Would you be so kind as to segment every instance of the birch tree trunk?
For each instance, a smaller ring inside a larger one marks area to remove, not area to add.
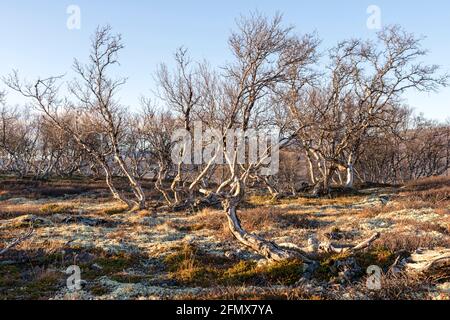
[[[308,170],[311,182],[313,185],[317,183],[317,180],[315,176],[314,170],[314,166],[309,151],[306,151],[306,156],[308,163]]]
[[[354,177],[355,175],[353,161],[353,154],[352,152],[349,156],[347,163],[346,170],[347,173],[346,188],[351,189],[355,188],[354,187]]]
[[[346,171],[347,171],[347,177],[345,187],[349,189],[353,189],[354,187],[354,168],[353,164],[348,164]]]
[[[305,262],[309,262],[309,259],[298,252],[290,251],[279,246],[273,242],[269,241],[247,231],[242,227],[241,222],[237,214],[237,207],[242,200],[244,195],[242,186],[240,181],[236,181],[235,186],[236,190],[234,196],[226,198],[223,202],[223,206],[228,222],[229,229],[233,235],[239,242],[270,260],[275,261],[282,261],[292,259],[300,259]]]
[[[146,208],[146,199],[145,194],[142,189],[139,182],[135,179],[131,173],[130,173],[128,168],[118,151],[116,151],[115,159],[119,165],[119,166],[129,182],[129,184],[135,196],[137,201],[135,201],[136,207],[136,209],[141,210]]]
[[[237,213],[237,204],[235,200],[229,199],[230,200],[225,200],[223,204],[228,223],[229,228],[234,237],[241,243],[247,247],[262,255],[269,260],[280,261],[299,258],[299,255],[293,252],[281,248],[273,242],[264,239],[256,235],[250,233],[243,229]]]
[[[119,192],[115,187],[112,180],[112,175],[110,170],[108,166],[107,165],[102,163],[101,165],[105,172],[105,177],[106,183],[114,199],[115,199],[123,203],[128,206],[129,209],[133,208],[132,207],[132,202],[127,199],[126,197],[119,193]]]

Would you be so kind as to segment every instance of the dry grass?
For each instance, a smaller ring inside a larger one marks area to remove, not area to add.
[[[29,214],[37,215],[41,215],[43,214],[41,210],[42,205],[36,204],[15,204],[1,203],[0,201],[0,219],[4,220],[9,219],[15,218],[22,215]]]
[[[270,287],[261,287],[261,288],[245,286],[219,286],[207,291],[203,291],[196,295],[188,294],[180,295],[175,299],[184,300],[253,300],[251,301],[260,300],[322,300],[321,296],[309,292],[302,287],[288,287],[284,288]]]
[[[366,279],[364,276],[360,281],[349,286],[339,287],[330,287],[324,290],[319,290],[300,284],[293,287],[271,287],[227,286],[218,286],[212,290],[204,291],[197,295],[187,294],[179,296],[176,299],[201,300],[337,300],[347,299],[350,300],[354,299],[358,300],[362,299],[383,300],[432,300],[435,296],[430,289],[433,284],[429,279],[403,275],[394,276],[390,275],[383,275],[381,290],[369,290],[366,285]]]
[[[79,195],[88,192],[98,192],[107,190],[103,183],[104,182],[98,182],[75,179],[67,179],[49,180],[43,181],[24,178],[25,179],[18,180],[14,178],[0,177],[0,184],[1,182],[0,193],[3,199],[8,199],[16,197],[22,197],[30,199],[53,198],[61,197],[69,195]]]
[[[76,208],[72,205],[63,204],[57,203],[51,203],[43,206],[40,209],[41,212],[46,215],[59,214],[65,214],[72,213]]]
[[[118,204],[117,206],[109,207],[102,209],[98,212],[96,213],[103,215],[107,215],[111,216],[112,215],[121,214],[126,212],[129,211],[129,208],[125,205]]]
[[[275,199],[269,195],[252,195],[247,197],[247,201],[250,205],[259,207],[262,206],[272,205],[270,206],[279,205],[294,205],[315,207],[318,206],[347,206],[359,202],[364,199],[364,195],[356,195],[352,193],[348,194],[336,192],[331,194],[327,197],[319,198],[311,197],[306,195],[298,197],[285,198],[279,199]]]
[[[399,201],[406,203],[410,206],[420,207],[441,208],[450,208],[450,186],[442,186],[431,189],[410,191],[403,191],[395,198]]]
[[[238,210],[238,215],[244,229],[250,232],[260,232],[265,230],[282,229],[287,229],[291,228],[298,229],[313,230],[319,228],[319,222],[303,214],[290,213],[288,209],[273,207],[258,207],[260,208]],[[195,217],[192,224],[188,225],[179,225],[171,222],[170,226],[180,231],[193,231],[206,229],[207,230],[215,231],[215,236],[222,240],[230,240],[233,238],[230,232],[225,214],[221,211],[205,209]]]
[[[399,201],[408,203],[417,207],[419,206],[440,209],[450,209],[450,177],[433,177],[429,178],[410,182],[406,184],[396,198]],[[450,214],[450,211],[446,212]]]
[[[407,182],[404,186],[406,190],[411,191],[420,191],[445,187],[450,187],[450,177],[448,176],[443,176],[439,177],[433,177],[416,180]]]
[[[170,273],[169,277],[182,285],[186,285],[206,287],[221,285],[231,286],[243,284],[264,286],[280,284],[281,285],[292,285],[298,281],[303,273],[303,262],[294,260],[275,263],[270,263],[258,266],[255,261],[248,261],[238,260],[210,254],[195,246],[186,244],[164,259],[167,268]]]
[[[220,235],[226,229],[227,223],[225,214],[221,211],[208,209],[204,209],[199,213],[198,213],[192,221],[197,230],[205,229],[213,231],[218,235]]]
[[[406,219],[401,221],[401,225],[412,227],[415,231],[435,232],[443,235],[450,236],[450,219],[446,225],[440,223],[428,222],[423,222],[417,221],[413,219]]]
[[[416,276],[410,276],[402,274],[396,276],[390,275],[384,275],[381,280],[381,290],[369,290],[365,285],[365,281],[362,281],[355,289],[357,290],[369,299],[378,300],[423,300],[432,299],[430,289],[432,285],[432,282],[425,278]]]
[[[441,198],[426,199],[420,197],[422,196],[416,192],[412,192],[407,194],[403,193],[395,196],[391,199],[391,202],[384,206],[368,207],[357,211],[354,213],[361,217],[375,217],[381,214],[398,211],[406,210],[410,210],[433,209],[436,213],[444,215],[450,215],[450,200],[436,201],[436,199],[443,199]]]
[[[116,281],[126,283],[142,281],[142,277],[137,280],[135,276],[125,272],[131,268],[135,270],[142,269],[151,274],[151,270],[147,270],[141,266],[141,261],[146,261],[148,257],[134,254],[122,253],[110,253],[96,249],[79,249],[60,247],[55,250],[32,249],[31,246],[22,246],[8,252],[4,259],[8,261],[17,261],[13,264],[8,264],[0,266],[0,299],[46,299],[53,298],[57,292],[65,288],[67,276],[64,272],[69,265],[78,265],[82,271],[82,279],[88,282],[86,290],[97,288],[96,279],[105,276]]]
[[[98,283],[103,276],[123,284],[138,283],[143,286],[167,288],[172,286],[189,290],[194,287],[204,287],[202,293],[191,297],[188,292],[181,298],[206,299],[339,299],[343,297],[379,299],[411,299],[428,298],[429,279],[397,278],[386,276],[381,292],[370,292],[365,289],[365,267],[374,264],[382,266],[386,271],[393,260],[405,251],[411,252],[419,248],[450,247],[449,198],[449,179],[434,178],[409,184],[397,192],[386,206],[368,200],[368,195],[346,195],[323,199],[302,197],[273,201],[268,196],[252,196],[237,212],[245,229],[276,241],[306,245],[309,236],[315,234],[322,240],[326,237],[337,243],[356,243],[373,231],[372,221],[389,221],[371,250],[367,250],[354,257],[362,270],[351,283],[332,282],[339,277],[339,270],[335,270],[335,262],[349,258],[329,255],[320,258],[321,268],[313,277],[316,282],[297,283],[303,273],[302,264],[298,261],[264,265],[257,262],[260,257],[237,245],[229,230],[225,213],[219,210],[206,209],[194,215],[180,212],[159,213],[155,215],[153,211],[127,212],[127,208],[105,196],[98,182],[65,181],[33,182],[28,190],[25,186],[29,181],[0,185],[0,220],[7,220],[21,216],[42,219],[51,223],[35,224],[36,233],[34,238],[19,245],[1,258],[15,263],[0,266],[0,298],[13,299],[37,298],[49,299],[64,287],[65,275],[60,273],[69,265],[78,264],[83,268],[83,278],[88,281],[86,291],[96,296],[112,293],[111,288]],[[27,230],[28,225],[9,226],[6,221],[0,232],[0,248]],[[38,187],[56,188],[55,197],[43,198]],[[70,189],[78,191],[61,199],[60,194]],[[80,230],[81,234],[72,235],[76,242],[70,243],[73,230]],[[88,219],[102,221],[92,225],[83,221]],[[380,194],[390,193],[392,189],[379,189]],[[241,248],[231,255],[224,254],[237,247]],[[327,236],[327,232],[335,234],[333,238]],[[148,201],[157,201],[156,195]],[[31,200],[36,196],[40,201]],[[367,208],[357,209],[367,204]]]
[[[376,241],[379,245],[386,248],[394,252],[399,252],[403,251],[412,252],[420,248],[425,248],[432,249],[442,247],[450,248],[450,240],[447,238],[437,238],[434,236],[427,234],[422,235],[407,233],[391,232],[387,232],[382,234],[380,239]]]

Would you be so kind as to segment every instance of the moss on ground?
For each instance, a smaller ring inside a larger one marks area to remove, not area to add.
[[[93,280],[99,277],[106,276],[114,280],[121,282],[136,282],[131,275],[124,273],[127,269],[139,268],[141,264],[141,259],[145,258],[135,254],[122,253],[110,254],[100,250],[93,251],[94,258],[90,261],[80,264],[83,279],[88,280]]]
[[[367,251],[360,252],[355,255],[355,258],[359,265],[365,270],[372,265],[377,265],[385,271],[394,263],[397,256],[394,252],[386,248],[382,247],[375,247]]]
[[[53,296],[59,289],[63,280],[63,274],[53,270],[46,270],[34,272],[22,266],[9,266],[0,266],[0,300],[36,300],[47,299]]]
[[[40,209],[41,212],[48,215],[55,214],[61,214],[68,213],[72,212],[75,208],[75,207],[71,205],[53,204],[49,204],[42,206]]]
[[[370,266],[375,265],[386,271],[394,262],[396,257],[395,253],[388,249],[383,247],[374,247],[368,250],[359,252],[353,255],[349,255],[348,253],[332,254],[323,254],[320,260],[319,266],[315,272],[315,277],[319,280],[329,281],[337,275],[337,273],[334,267],[339,260],[341,262],[353,257],[361,270],[360,277],[365,276],[365,271]]]
[[[181,285],[192,285],[206,287],[218,285],[273,285],[277,284],[286,285],[291,285],[297,282],[301,277],[303,273],[303,262],[296,260],[286,261],[274,263],[270,263],[259,266],[255,261],[238,261],[208,254],[192,246],[185,246],[165,258],[164,262],[169,273],[169,277]]]
[[[66,250],[63,256],[61,252],[53,253],[47,253],[39,250],[35,252],[31,251],[27,252],[27,259],[23,262],[12,265],[0,265],[0,300],[10,299],[15,300],[29,299],[33,300],[48,299],[54,297],[60,289],[64,288],[66,284],[67,276],[64,272],[68,266],[74,264],[79,266],[81,270],[81,279],[87,281],[87,290],[94,291],[99,295],[107,289],[103,290],[96,284],[96,280],[101,277],[106,276],[112,280],[123,283],[138,283],[144,281],[152,275],[146,275],[146,270],[141,270],[140,274],[129,273],[128,268],[134,271],[141,267],[141,262],[145,257],[133,254],[123,253],[111,254],[101,250],[84,250],[71,248]]]
[[[129,211],[129,208],[126,206],[116,206],[118,207],[114,207],[102,209],[100,213],[106,215],[114,215],[121,214],[125,213]]]

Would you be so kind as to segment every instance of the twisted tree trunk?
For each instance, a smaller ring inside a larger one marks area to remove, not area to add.
[[[123,173],[127,179],[136,199],[133,203],[134,203],[136,209],[143,210],[141,209],[146,209],[146,199],[145,194],[140,184],[136,179],[130,172],[129,169],[121,155],[118,147],[115,147],[115,155],[114,157],[120,168]]]
[[[299,252],[283,248],[274,243],[256,235],[248,232],[242,227],[241,222],[237,214],[237,208],[243,198],[244,194],[242,186],[242,182],[237,179],[234,183],[233,189],[235,189],[233,196],[226,197],[222,202],[224,211],[227,217],[229,229],[235,238],[241,243],[270,260],[276,261],[280,261],[292,259],[299,259],[309,263],[311,261],[304,255]]]
[[[264,239],[256,235],[250,233],[244,230],[237,214],[237,203],[232,199],[228,200],[225,200],[223,204],[228,223],[229,228],[234,237],[241,243],[270,260],[276,261],[280,261],[292,259],[301,259],[306,262],[310,260],[295,252],[280,247],[273,242]]]
[[[113,183],[112,179],[112,175],[110,170],[107,164],[103,163],[100,164],[103,168],[105,173],[105,177],[106,183],[114,199],[115,199],[121,202],[126,205],[127,205],[128,209],[132,209],[132,202],[129,200],[116,189]]]
[[[349,189],[353,189],[354,185],[354,168],[353,164],[348,164],[346,171],[347,173],[347,177],[345,187]]]
[[[406,272],[411,273],[421,274],[428,275],[443,275],[447,278],[450,278],[450,249],[441,249],[439,250],[418,250],[411,255],[405,262],[404,264]]]

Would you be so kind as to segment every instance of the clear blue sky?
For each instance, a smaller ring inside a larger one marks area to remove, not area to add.
[[[158,1],[130,0],[126,1],[110,0],[38,0],[0,0],[0,75],[5,75],[14,68],[20,70],[22,75],[28,78],[61,74],[69,71],[74,57],[86,59],[90,36],[98,25],[110,24],[115,30],[123,35],[126,46],[121,58],[121,73],[130,79],[121,92],[121,102],[135,108],[141,95],[150,96],[154,84],[152,75],[159,62],[171,62],[173,50],[182,45],[188,47],[193,57],[198,60],[207,59],[217,66],[228,59],[227,38],[237,16],[257,10],[270,15],[278,11],[284,14],[286,24],[296,25],[298,33],[316,31],[323,40],[323,49],[334,45],[337,41],[351,37],[373,37],[374,32],[365,26],[369,15],[365,12],[370,4],[380,6],[382,24],[400,24],[409,31],[426,36],[425,47],[432,50],[425,62],[440,64],[445,70],[450,71],[450,2],[446,0],[412,1],[400,0],[391,1],[383,0],[308,1],[296,0],[229,0],[225,1],[205,0],[172,0]],[[450,87],[437,94],[407,94],[408,102],[419,112],[423,112],[427,117],[442,120],[450,117]],[[68,30],[66,26],[68,16],[66,12],[68,5],[78,5],[81,10],[81,30]],[[12,94],[8,96],[11,103],[17,103],[19,98]]]

